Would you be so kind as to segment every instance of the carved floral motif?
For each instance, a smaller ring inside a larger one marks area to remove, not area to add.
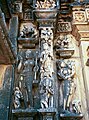
[[[79,23],[86,22],[86,16],[85,11],[74,11],[73,14],[74,23],[78,23],[81,22]]]

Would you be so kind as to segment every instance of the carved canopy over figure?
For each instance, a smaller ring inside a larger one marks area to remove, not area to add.
[[[53,86],[53,78],[49,77],[50,78],[45,77],[43,78],[45,79],[41,80],[40,85],[41,91],[40,89],[41,101],[40,99],[41,104],[41,108],[46,108],[53,107],[53,93],[54,95]]]
[[[62,58],[67,58],[71,57],[74,53],[74,49],[75,51],[73,44],[74,37],[70,34],[64,35],[66,34],[61,34],[58,38],[57,36],[56,42],[54,47],[56,51],[56,54],[60,56]]]

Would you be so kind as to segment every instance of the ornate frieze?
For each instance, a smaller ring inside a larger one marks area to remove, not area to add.
[[[62,32],[71,32],[72,31],[71,24],[70,22],[58,22],[57,32],[59,33]]]

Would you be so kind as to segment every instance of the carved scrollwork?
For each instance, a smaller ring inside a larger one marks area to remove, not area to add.
[[[53,32],[51,28],[50,27],[48,28],[43,28],[41,31],[41,47],[40,62],[41,66],[40,67],[40,79],[41,77],[40,86],[40,95],[41,101],[40,99],[41,108],[46,108],[44,109],[48,108],[53,107],[53,93],[54,95],[53,83],[54,79],[53,81],[53,75],[52,77],[53,73],[53,61],[52,63],[53,57],[53,51],[52,47],[53,47],[52,43],[53,37]]]

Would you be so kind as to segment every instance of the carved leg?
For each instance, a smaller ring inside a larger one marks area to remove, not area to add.
[[[32,85],[33,77],[32,76],[28,76],[30,77],[26,79],[26,85],[28,97],[27,95],[28,100],[27,103],[28,103],[28,107],[32,106],[31,107],[33,106],[33,102],[32,89]]]

